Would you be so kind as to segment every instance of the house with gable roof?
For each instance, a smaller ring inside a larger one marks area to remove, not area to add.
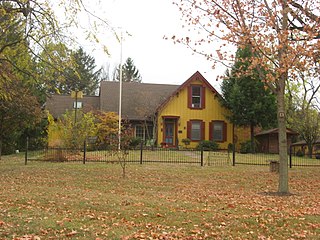
[[[229,143],[232,143],[235,136],[237,134],[238,142],[243,142],[242,138],[249,137],[238,129],[233,133],[233,126],[226,118],[228,110],[221,106],[219,99],[220,95],[204,77],[198,71],[181,85],[157,84],[130,82],[123,82],[122,89],[122,118],[130,121],[131,125],[134,129],[134,135],[145,140],[149,139],[153,139],[157,145],[162,145],[168,147],[174,147],[183,146],[182,139],[191,139],[190,147],[195,147],[203,140],[212,140],[218,142],[221,148],[227,148]],[[82,108],[83,112],[96,110],[108,112],[118,112],[119,106],[119,82],[111,81],[102,81],[100,85],[100,92],[99,96],[85,96],[76,102],[71,96],[61,95],[53,95],[47,99],[46,108],[52,114],[55,119],[69,110],[77,108]]]

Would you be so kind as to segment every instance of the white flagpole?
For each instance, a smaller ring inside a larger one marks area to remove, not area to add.
[[[119,82],[119,115],[118,132],[118,149],[120,152],[121,148],[121,130],[122,112],[122,44],[123,38],[122,31],[121,29],[120,46],[120,68],[119,75],[120,73]]]

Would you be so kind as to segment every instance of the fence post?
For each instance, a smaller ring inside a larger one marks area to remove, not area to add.
[[[25,159],[25,165],[27,165],[28,155],[29,140],[29,137],[27,137],[26,140],[26,144]]]
[[[201,166],[203,166],[203,146],[201,144]]]
[[[86,140],[84,140],[84,147],[83,145],[84,149],[83,162],[84,165],[86,161]]]
[[[140,164],[144,163],[143,162],[143,140],[141,140],[140,145]]]
[[[236,156],[235,151],[235,144],[233,144],[232,151],[232,166],[235,166],[236,162],[236,157],[235,154]]]
[[[290,145],[289,152],[289,167],[292,168],[292,145]]]

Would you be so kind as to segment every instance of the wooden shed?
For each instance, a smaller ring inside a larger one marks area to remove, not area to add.
[[[273,129],[265,130],[255,134],[255,138],[258,144],[257,145],[257,152],[266,153],[272,153],[276,154],[279,153],[278,132],[279,132],[277,127]],[[293,138],[294,138],[299,134],[291,129],[287,128],[286,133],[287,131],[287,148],[289,153],[290,145],[292,144]]]

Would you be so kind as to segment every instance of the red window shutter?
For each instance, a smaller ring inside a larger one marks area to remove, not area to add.
[[[213,139],[213,122],[211,122],[213,121],[209,122],[209,140],[212,141]]]
[[[187,124],[187,138],[191,139],[191,125],[192,125],[191,121],[188,121]]]
[[[205,107],[206,99],[205,94],[206,90],[205,92],[206,88],[204,87],[202,87],[201,96],[201,108],[204,109]]]
[[[226,142],[227,140],[227,123],[225,122],[223,122],[223,141]]]
[[[192,87],[190,84],[188,87],[188,108],[192,108]]]
[[[202,121],[201,124],[201,140],[205,140],[205,122]]]

